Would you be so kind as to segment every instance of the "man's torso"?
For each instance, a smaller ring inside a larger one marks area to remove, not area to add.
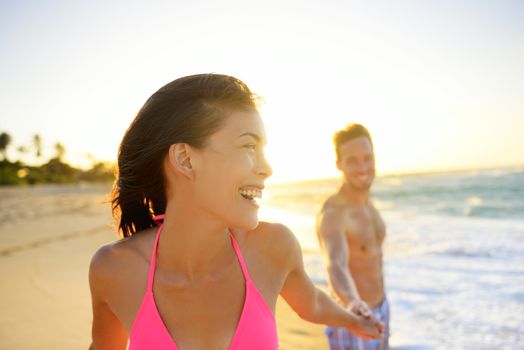
[[[367,206],[354,205],[349,203],[335,194],[327,200],[322,208],[322,212],[329,210],[336,210],[342,217],[344,225],[344,231],[349,253],[349,259],[348,268],[362,300],[366,302],[370,307],[374,307],[380,304],[384,297],[384,289],[382,265],[382,245],[386,231],[384,222],[376,208],[370,202]]]

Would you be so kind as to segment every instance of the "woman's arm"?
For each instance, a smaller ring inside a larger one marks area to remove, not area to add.
[[[340,306],[323,291],[316,287],[312,282],[306,273],[304,268],[301,248],[299,243],[291,231],[284,226],[280,226],[282,229],[281,236],[288,251],[287,260],[288,274],[280,294],[297,314],[305,320],[315,323],[325,324],[334,327],[345,327],[350,331],[364,338],[380,338],[380,334],[383,330],[383,324],[372,316],[366,317],[347,311]]]
[[[111,284],[110,259],[110,247],[105,246],[99,249],[92,259],[89,271],[89,280],[92,299],[93,320],[92,329],[92,342],[89,348],[91,350],[102,350],[109,349],[114,350],[125,349],[127,345],[127,335],[125,330],[120,321],[111,310],[107,301],[108,290]]]

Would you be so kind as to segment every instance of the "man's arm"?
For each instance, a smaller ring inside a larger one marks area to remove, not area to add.
[[[361,299],[348,267],[350,256],[349,248],[345,234],[346,229],[344,222],[344,218],[340,210],[329,209],[321,213],[319,225],[319,237],[321,247],[327,267],[329,282],[336,297],[343,306],[350,308],[356,312],[368,317],[371,313],[370,309]]]
[[[385,326],[379,321],[373,317],[367,317],[346,310],[339,305],[323,291],[315,286],[310,279],[304,269],[302,253],[300,245],[291,231],[282,225],[278,228],[279,246],[285,248],[286,255],[283,259],[283,264],[289,272],[280,294],[295,312],[303,319],[307,321],[329,325],[333,327],[344,327],[356,334],[366,339],[375,338],[379,338]]]

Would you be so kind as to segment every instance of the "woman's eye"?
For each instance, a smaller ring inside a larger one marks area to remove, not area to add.
[[[248,144],[244,146],[246,148],[253,149],[253,151],[256,147],[256,145],[254,144]]]

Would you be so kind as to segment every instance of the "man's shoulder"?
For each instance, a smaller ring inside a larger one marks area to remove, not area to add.
[[[373,205],[370,205],[374,224],[379,229],[384,230],[386,225],[382,216],[379,210]]]
[[[318,234],[322,237],[326,238],[334,234],[338,235],[346,232],[348,224],[348,207],[341,204],[338,199],[333,196],[330,201],[329,198],[324,204],[317,217],[317,222]]]
[[[380,212],[377,207],[376,207],[374,203],[370,203],[370,207],[372,214],[376,217],[381,218],[381,216]]]
[[[335,193],[327,198],[324,202],[318,214],[320,221],[331,220],[339,220],[343,218],[347,215],[349,208],[346,202],[342,199],[338,193]]]

